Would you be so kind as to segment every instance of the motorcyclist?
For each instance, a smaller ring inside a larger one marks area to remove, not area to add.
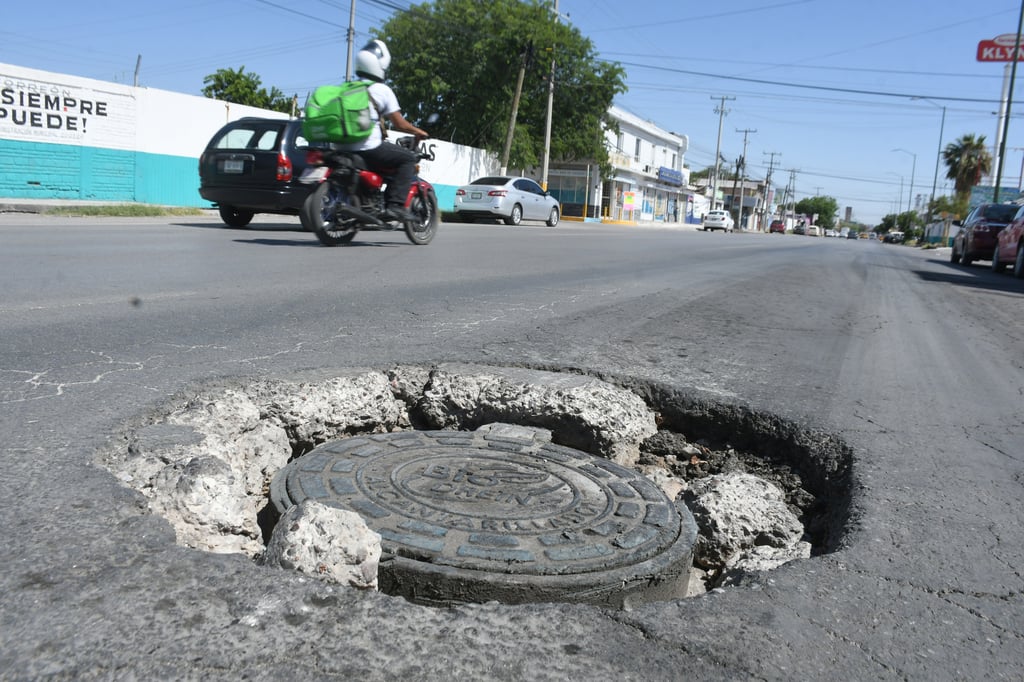
[[[361,142],[342,146],[343,150],[359,153],[371,169],[379,172],[388,171],[388,181],[385,194],[386,218],[407,222],[415,219],[404,207],[409,190],[415,175],[415,168],[418,158],[414,151],[385,140],[386,132],[381,119],[387,120],[394,130],[411,134],[420,139],[430,137],[428,133],[406,120],[402,114],[398,100],[393,90],[384,81],[387,70],[391,62],[390,52],[383,41],[375,39],[371,41],[358,52],[355,58],[355,74],[372,82],[368,88],[371,104],[371,116],[377,124],[369,137]]]

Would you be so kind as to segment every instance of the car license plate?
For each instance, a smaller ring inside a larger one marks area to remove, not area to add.
[[[241,174],[244,170],[244,161],[240,160],[233,160],[229,159],[223,161],[222,172],[233,174]]]
[[[313,166],[305,168],[299,179],[301,183],[311,184],[320,182],[326,177],[328,169],[326,166]]]
[[[480,192],[471,192],[471,199],[476,200],[478,200],[482,198],[482,193]]]

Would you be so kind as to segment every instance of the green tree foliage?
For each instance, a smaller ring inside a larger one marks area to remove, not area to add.
[[[219,69],[216,73],[208,75],[204,78],[204,87],[201,93],[206,97],[249,106],[288,113],[292,111],[293,99],[285,97],[281,91],[274,87],[269,91],[261,87],[261,79],[257,75],[245,72],[245,67],[243,66],[236,71],[232,69]]]
[[[934,201],[929,204],[929,214],[936,218],[941,216],[942,212],[955,219],[964,218],[968,210],[968,195],[956,198],[945,196],[936,197]]]
[[[954,187],[958,198],[968,197],[972,187],[980,183],[982,177],[991,171],[992,157],[986,148],[984,135],[967,134],[948,144],[942,152],[942,156],[947,168],[946,177],[954,181]]]
[[[837,201],[833,198],[828,196],[816,196],[803,199],[796,203],[794,210],[798,214],[812,215],[817,214],[818,216],[816,224],[825,229],[833,229],[836,223],[837,214],[839,210]]]
[[[440,116],[428,131],[435,137],[500,153],[504,147],[519,68],[526,61],[526,71],[509,162],[510,167],[538,166],[543,154],[549,77],[554,57],[555,81],[550,152],[552,161],[592,160],[605,165],[608,157],[604,144],[603,121],[615,95],[625,91],[623,70],[619,65],[598,60],[590,39],[584,38],[576,28],[557,22],[549,3],[532,0],[435,0],[396,14],[375,33],[388,44],[393,59],[388,75],[409,120],[423,122],[431,112]]]

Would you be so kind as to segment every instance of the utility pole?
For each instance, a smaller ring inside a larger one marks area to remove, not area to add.
[[[541,187],[545,192],[548,188],[548,178],[550,153],[552,118],[554,87],[556,61],[555,58],[555,47],[553,44],[552,49],[552,57],[549,77],[544,146],[542,161],[542,168]],[[559,5],[558,0],[554,0],[553,10],[554,10],[556,24],[559,19]]]
[[[766,174],[764,198],[765,200],[763,215],[767,214],[770,207],[769,203],[771,192],[771,178],[774,167],[774,158],[782,154],[778,152],[763,152],[763,154],[769,155],[769,166]],[[762,228],[764,222],[762,220]]]
[[[745,158],[748,138],[748,134],[757,132],[756,129],[736,129],[736,132],[742,132],[744,136],[743,146],[743,150],[738,162],[737,173],[737,178],[740,182],[739,204],[737,210],[736,227],[742,231],[743,229],[742,223],[743,205],[743,182],[742,177],[745,164]],[[737,197],[736,190],[736,185],[734,181],[734,192],[733,194],[734,202]]]
[[[790,176],[786,188],[783,195],[783,201],[782,205],[783,209],[783,218],[785,219],[787,215],[795,216],[795,182],[797,170],[795,169],[789,169]],[[793,209],[787,211],[787,206],[791,201],[794,205]]]
[[[507,169],[514,132],[516,124],[518,109],[521,97],[521,93],[527,64],[533,46],[529,45],[523,50],[512,106],[511,116],[501,159],[500,175],[506,175]]]
[[[998,204],[1000,191],[1001,179],[1005,156],[1006,138],[1008,133],[1014,86],[1014,81],[1016,77],[1017,65],[1021,55],[1021,45],[1022,29],[1024,29],[1024,0],[1022,0],[1019,16],[1012,61],[1008,95],[1006,99],[1006,107],[1005,118],[1002,123],[999,147],[996,159],[996,172],[993,196],[993,202]]]
[[[352,74],[352,69],[353,47],[355,32],[354,26],[355,16],[355,0],[351,0],[349,23],[347,34],[347,50],[346,73],[346,81],[351,80]]]
[[[716,97],[712,96],[711,99],[720,99],[720,104],[715,107],[714,111],[719,114],[719,118],[718,135],[716,147],[715,166],[713,180],[711,207],[712,211],[717,208],[717,197],[720,168],[721,154],[720,150],[721,146],[723,117],[729,112],[725,107],[725,101],[730,100],[735,100],[735,97],[729,96],[722,96]]]

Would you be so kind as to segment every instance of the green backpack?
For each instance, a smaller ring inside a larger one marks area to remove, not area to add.
[[[345,144],[351,144],[361,142],[369,137],[376,123],[370,115],[370,109],[373,105],[368,93],[369,81],[351,81],[336,85],[319,86],[307,100],[305,107],[303,126],[303,134],[309,141],[324,141]]]

